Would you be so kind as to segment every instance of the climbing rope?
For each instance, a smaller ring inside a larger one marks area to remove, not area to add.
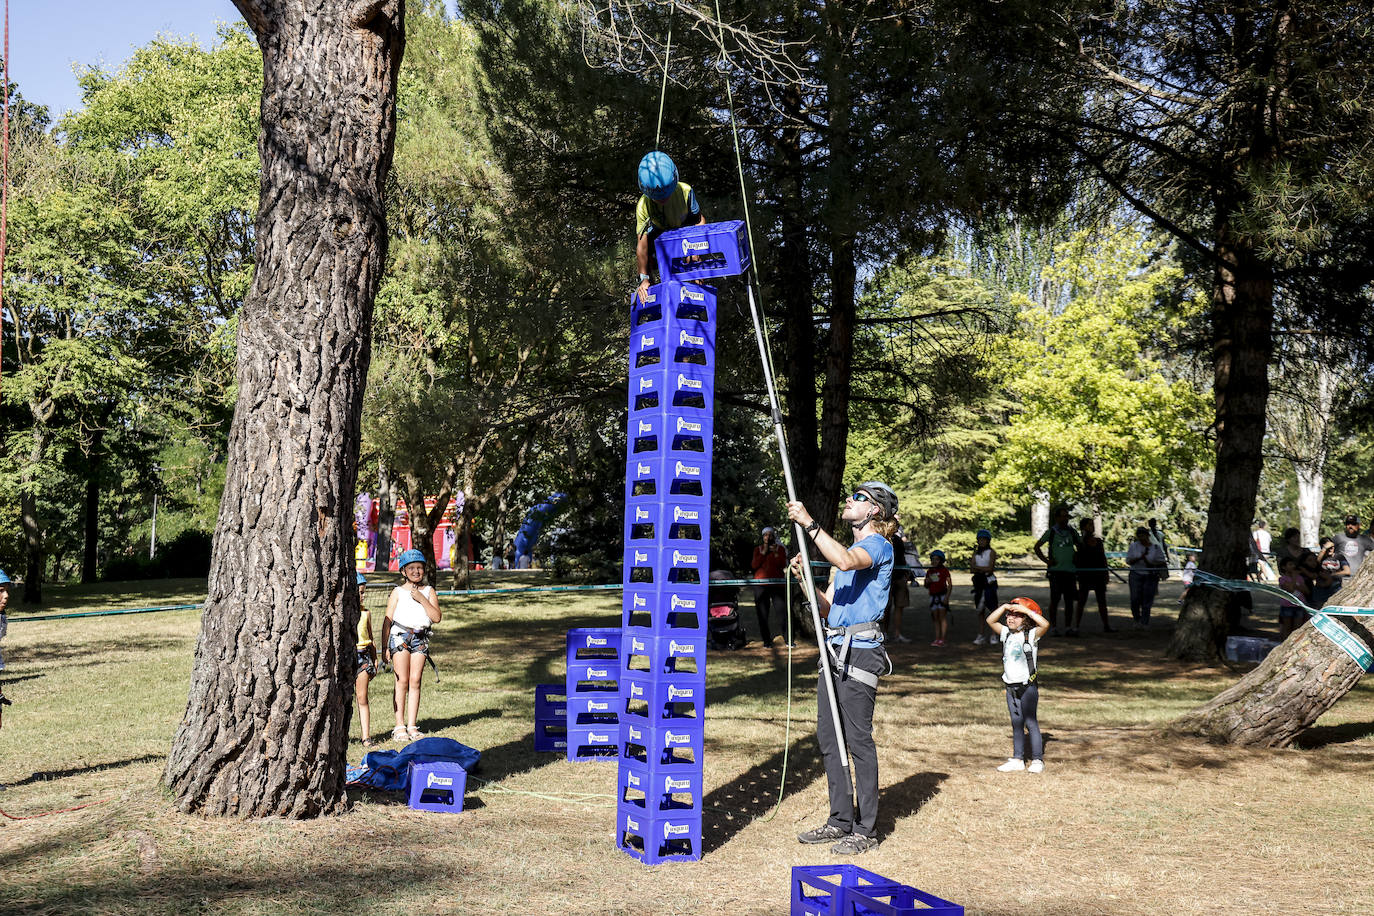
[[[655,150],[659,149],[665,104],[671,51],[673,14],[675,7],[670,5],[667,35],[664,53],[662,82],[657,124],[654,145]]]

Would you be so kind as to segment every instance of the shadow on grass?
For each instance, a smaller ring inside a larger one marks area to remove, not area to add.
[[[160,754],[147,754],[141,756],[103,763],[98,763],[80,767],[74,767],[60,770],[40,771],[34,772],[29,776],[11,784],[11,787],[20,787],[34,783],[53,780],[103,771],[138,764],[165,760],[165,756]]]
[[[123,657],[136,657],[142,661],[152,651],[183,647],[187,643],[184,639],[169,637],[145,637],[135,639],[117,639],[87,640],[76,642],[48,642],[32,646],[17,646],[6,650],[6,663],[11,666],[27,663],[48,666],[58,666],[65,669],[102,665],[118,661]]]
[[[72,914],[126,912],[174,914],[250,910],[269,904],[270,911],[351,913],[358,910],[360,901],[374,899],[378,889],[390,886],[397,880],[396,865],[385,861],[373,864],[356,861],[336,865],[314,862],[307,868],[255,868],[251,873],[227,863],[222,870],[208,870],[197,867],[157,869],[145,874],[122,871],[94,880],[68,875],[62,881],[41,880],[42,869],[33,869],[34,881],[10,888],[0,901],[0,916],[40,913]],[[411,858],[405,862],[404,877],[407,884],[439,883],[450,877],[447,869]],[[70,854],[73,850],[66,848],[53,852]]]
[[[1294,747],[1302,749],[1316,749],[1333,745],[1349,743],[1366,739],[1374,735],[1374,721],[1368,722],[1353,722],[1327,726],[1312,726],[1302,733],[1294,743]]]
[[[893,833],[899,820],[917,814],[938,793],[940,784],[948,778],[948,774],[935,772],[918,772],[910,775],[897,784],[881,788],[879,810],[876,827],[879,838]]]
[[[709,853],[722,847],[749,824],[770,812],[779,800],[779,783],[782,777],[784,751],[778,752],[707,795],[703,800],[703,852]],[[784,799],[810,786],[820,769],[819,751],[814,738],[798,740],[787,751],[787,772],[781,795]]]
[[[423,718],[418,723],[426,734],[433,734],[445,729],[460,728],[473,722],[490,718],[500,718],[503,714],[501,710],[491,708],[444,718]]]

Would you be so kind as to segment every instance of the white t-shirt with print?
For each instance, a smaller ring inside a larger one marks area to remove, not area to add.
[[[1004,671],[1002,677],[1005,684],[1016,685],[1028,683],[1030,679],[1031,662],[1038,663],[1038,648],[1035,630],[1013,632],[1005,628],[1002,634]]]

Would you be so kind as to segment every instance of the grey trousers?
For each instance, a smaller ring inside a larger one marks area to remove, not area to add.
[[[872,727],[876,690],[851,678],[837,679],[835,685],[842,726],[853,769],[853,787],[834,730],[827,691],[822,679],[827,676],[823,670],[818,677],[818,711],[817,734],[827,777],[831,810],[828,823],[844,831],[867,837],[875,837],[878,806],[878,762]],[[885,650],[878,648],[851,648],[848,662],[855,667],[881,675],[888,671]]]

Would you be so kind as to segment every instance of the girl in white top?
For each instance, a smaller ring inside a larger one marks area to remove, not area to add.
[[[1043,772],[1043,742],[1037,720],[1038,690],[1036,675],[1039,642],[1051,625],[1040,613],[1039,606],[1030,598],[1018,597],[994,610],[987,618],[988,625],[1000,638],[1003,648],[1003,675],[1007,704],[1013,730],[1013,756],[997,768],[1000,772],[1025,771],[1026,738],[1029,737],[1030,773]]]
[[[995,573],[996,560],[998,555],[991,545],[991,532],[987,529],[980,529],[976,534],[976,548],[972,558],[971,566],[973,590],[975,602],[975,612],[984,614],[998,605],[997,579]],[[974,641],[975,645],[995,645],[998,641],[984,619],[980,618],[979,633]]]
[[[389,596],[382,629],[386,635],[387,643],[383,658],[392,664],[396,676],[395,703],[396,726],[392,734],[393,740],[414,740],[424,737],[416,725],[425,663],[428,654],[429,628],[443,618],[435,590],[423,583],[426,571],[425,558],[419,550],[412,549],[404,552],[399,559],[403,582]]]

